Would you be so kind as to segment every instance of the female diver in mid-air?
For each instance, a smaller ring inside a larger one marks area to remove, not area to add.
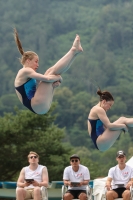
[[[101,151],[105,151],[111,147],[115,142],[119,136],[122,130],[125,132],[126,131],[128,131],[128,127],[133,127],[133,118],[120,117],[119,119],[112,123],[110,121],[106,114],[107,111],[111,108],[114,103],[114,99],[112,95],[107,91],[103,91],[103,92],[99,89],[96,93],[100,96],[100,100],[98,104],[93,107],[92,108],[88,116],[88,131],[91,138],[96,148]]]
[[[68,70],[77,54],[83,51],[82,47],[80,43],[80,39],[79,35],[76,35],[76,37],[71,48],[66,55],[59,60],[56,64],[47,70],[44,74],[45,75],[36,72],[39,66],[39,58],[37,54],[35,52],[31,51],[27,51],[25,52],[22,47],[21,43],[19,39],[18,34],[16,29],[14,29],[14,36],[18,49],[22,56],[20,60],[21,64],[22,64],[23,68],[19,70],[14,83],[17,95],[19,99],[23,105],[33,112],[37,114],[43,114],[47,113],[50,108],[52,101],[53,97],[54,89],[55,88],[59,86],[62,80],[62,78],[60,75]],[[39,84],[36,83],[36,81],[39,81]]]

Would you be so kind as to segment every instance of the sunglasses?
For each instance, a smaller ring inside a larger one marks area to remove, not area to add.
[[[78,159],[73,160],[75,159],[71,160],[71,162],[78,162]]]
[[[124,156],[120,156],[117,158],[121,158],[119,159],[124,158]]]
[[[28,158],[31,158],[29,159],[35,158],[36,160],[37,156],[32,156]]]

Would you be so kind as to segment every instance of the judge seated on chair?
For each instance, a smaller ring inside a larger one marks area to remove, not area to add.
[[[42,190],[43,192],[42,188],[46,187],[47,189],[49,183],[48,172],[46,166],[41,165],[37,164],[39,163],[39,155],[35,152],[33,152],[31,151],[28,156],[28,158],[29,166],[24,167],[21,171],[17,182],[16,196],[17,200],[29,200],[27,199],[41,200],[42,198]]]
[[[130,200],[130,195],[131,197],[130,190],[131,185],[132,187],[133,181],[133,168],[132,168],[125,163],[126,161],[126,155],[124,151],[123,150],[119,150],[121,151],[118,151],[116,156],[116,160],[118,163],[117,165],[109,169],[108,176],[106,183],[107,192],[106,193],[106,199],[109,200],[113,200],[119,198],[123,198],[123,200]]]
[[[85,200],[87,199],[86,188],[88,186],[90,178],[90,174],[88,168],[85,166],[80,164],[80,157],[77,155],[75,154],[70,157],[70,166],[66,167],[64,170],[63,178],[64,184],[64,185],[68,186],[68,190],[66,192],[63,197],[64,200],[69,200],[76,199]]]

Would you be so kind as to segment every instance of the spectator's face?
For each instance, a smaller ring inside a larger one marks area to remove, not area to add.
[[[118,163],[118,164],[122,164],[125,163],[126,159],[126,156],[120,155],[122,156],[117,157],[116,159]]]
[[[32,163],[38,163],[39,160],[37,155],[33,154],[30,154],[29,157],[29,161],[30,165]]]
[[[73,158],[70,160],[70,164],[73,166],[78,166],[80,164],[80,160],[77,158]]]

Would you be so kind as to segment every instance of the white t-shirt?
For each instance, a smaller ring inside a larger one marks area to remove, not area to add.
[[[123,170],[120,169],[118,165],[117,165],[114,167],[110,168],[109,172],[108,173],[108,177],[111,178],[112,178],[112,184],[111,182],[112,188],[113,189],[119,188],[118,187],[116,184],[124,184],[124,186],[126,186],[128,182],[129,182],[132,177],[133,179],[133,168],[132,168],[129,166],[127,164]]]
[[[86,180],[90,180],[90,174],[88,168],[80,164],[79,167],[79,169],[76,173],[72,168],[72,166],[69,166],[64,169],[63,180],[69,180],[71,182],[80,182]],[[88,185],[83,185],[79,187],[70,187],[69,185],[68,189],[73,190],[86,190],[86,186]]]
[[[33,179],[38,182],[42,182],[42,171],[45,166],[41,165],[38,165],[37,169],[35,170],[34,171],[29,168],[29,166],[25,167],[24,166],[25,175],[25,179]],[[32,188],[33,188],[35,187],[31,184],[27,187],[25,187],[25,189]]]

